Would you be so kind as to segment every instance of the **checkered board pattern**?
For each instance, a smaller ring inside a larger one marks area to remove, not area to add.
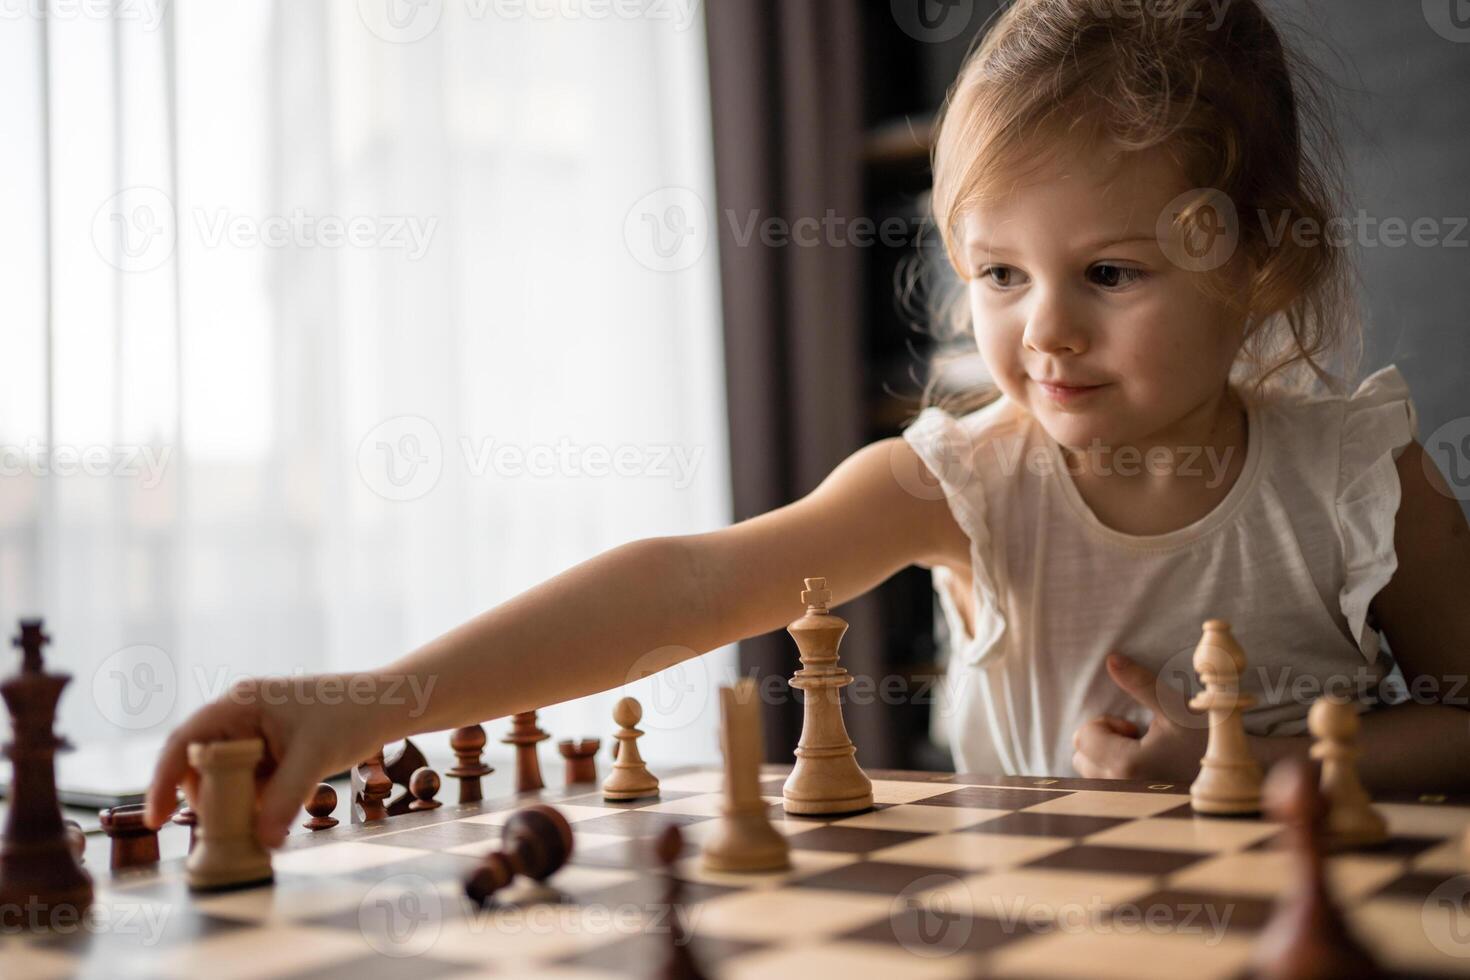
[[[678,916],[691,929],[691,953],[706,975],[717,978],[922,977],[1243,977],[1275,897],[1293,882],[1293,854],[1279,847],[1283,828],[1263,820],[1203,818],[1190,814],[1186,785],[875,771],[875,810],[837,820],[784,817],[779,806],[783,769],[766,767],[762,783],[775,825],[791,842],[792,870],[751,876],[702,871],[698,849],[722,803],[717,769],[665,773],[659,799],[609,804],[588,784],[293,836],[275,857],[273,885],[207,895],[188,893],[179,860],[116,876],[97,871],[98,903],[88,928],[0,937],[0,976],[7,978],[118,977],[364,979],[379,977],[597,977],[650,975],[670,945],[661,879],[653,873],[645,839],[672,821],[684,830],[688,851],[675,868],[684,885]],[[1386,846],[1330,857],[1329,881],[1360,937],[1386,965],[1404,976],[1470,976],[1470,870],[1460,840],[1470,818],[1465,800],[1380,803],[1393,834]],[[462,882],[482,854],[498,845],[502,823],[516,808],[539,799],[560,808],[575,829],[574,856],[543,886],[524,881],[502,892],[493,908],[479,909],[462,897]]]

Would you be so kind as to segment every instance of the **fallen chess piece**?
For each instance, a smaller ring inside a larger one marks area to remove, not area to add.
[[[784,810],[796,815],[828,815],[856,813],[874,808],[871,782],[855,760],[856,749],[846,731],[839,691],[854,681],[846,669],[838,666],[838,646],[849,625],[827,610],[832,597],[825,578],[807,578],[801,598],[807,612],[787,628],[799,647],[801,665],[789,683],[803,692],[803,726],[795,755],[797,760],[783,787]]]
[[[641,719],[641,705],[633,697],[624,697],[614,706],[613,717],[619,728],[614,734],[616,749],[612,770],[604,781],[602,791],[604,799],[610,801],[626,801],[659,796],[659,781],[648,770],[638,748],[637,740],[643,733],[635,727]]]
[[[144,822],[144,805],[133,804],[99,810],[100,825],[111,841],[110,867],[113,872],[157,864],[160,858],[158,834]]]
[[[569,823],[561,813],[546,804],[536,804],[517,811],[506,820],[502,832],[502,849],[487,854],[480,865],[465,882],[465,894],[479,905],[485,905],[497,891],[506,886],[518,875],[541,882],[560,869],[572,853],[573,837]]]
[[[1328,803],[1320,791],[1319,765],[1292,757],[1274,766],[1264,791],[1268,816],[1287,825],[1295,866],[1290,887],[1278,899],[1271,917],[1255,948],[1253,976],[1261,980],[1366,980],[1383,976],[1375,962],[1350,931],[1328,888],[1325,871],[1324,840]]]
[[[264,752],[262,739],[253,739],[189,744],[188,762],[198,775],[197,806],[199,838],[185,865],[187,883],[192,890],[205,891],[239,887],[271,881],[273,877],[269,851],[258,842],[255,830],[256,798],[255,769]]]
[[[302,824],[305,828],[312,831],[319,831],[335,827],[340,823],[333,815],[338,802],[338,797],[335,790],[330,784],[323,782],[318,784],[311,799],[305,807],[310,818]]]

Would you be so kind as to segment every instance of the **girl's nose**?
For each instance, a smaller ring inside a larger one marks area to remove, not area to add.
[[[1028,320],[1022,338],[1025,347],[1038,353],[1051,355],[1068,353],[1081,354],[1088,348],[1086,327],[1057,301],[1044,301],[1037,304]]]

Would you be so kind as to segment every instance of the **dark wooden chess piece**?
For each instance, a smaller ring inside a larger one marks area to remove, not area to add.
[[[352,768],[350,775],[351,791],[351,821],[355,824],[384,819],[388,816],[385,802],[393,787],[393,783],[384,768],[383,752],[380,748],[368,759]]]
[[[312,831],[326,830],[336,826],[340,823],[333,815],[338,802],[337,792],[330,784],[324,782],[318,784],[311,799],[305,807],[310,817],[302,826]]]
[[[0,849],[0,926],[48,926],[59,915],[75,924],[94,901],[91,878],[77,863],[56,793],[54,755],[67,745],[53,730],[59,697],[71,676],[44,671],[42,648],[49,641],[40,619],[21,620],[19,635],[11,642],[24,652],[21,670],[0,683],[0,692],[12,718],[13,738],[3,749],[12,762],[11,799]]]
[[[411,740],[406,738],[393,756],[385,757],[384,771],[395,786],[402,787],[401,791],[389,799],[386,805],[387,815],[394,816],[409,812],[414,798],[409,786],[410,781],[415,771],[428,765],[427,759],[422,752]]]
[[[67,836],[69,847],[79,866],[85,866],[86,837],[81,825],[76,821],[68,818],[63,821]]]
[[[1256,944],[1252,975],[1259,980],[1368,980],[1385,976],[1369,954],[1351,933],[1326,884],[1324,852],[1328,803],[1320,789],[1320,763],[1292,757],[1277,764],[1269,774],[1264,789],[1265,810],[1270,818],[1287,824],[1291,848],[1296,864],[1292,884],[1278,899],[1271,918]]]
[[[683,930],[683,883],[673,869],[684,849],[683,835],[677,824],[669,824],[656,838],[654,850],[657,862],[662,869],[664,882],[663,897],[667,938],[660,938],[662,953],[656,975],[661,980],[704,980],[693,957],[689,938]]]
[[[197,822],[197,814],[186,802],[171,816],[171,822],[177,825],[188,827],[189,833],[188,851],[192,852],[195,845]]]
[[[456,765],[447,771],[446,775],[459,781],[459,804],[479,802],[483,799],[480,779],[493,772],[493,768],[483,763],[481,754],[486,742],[486,735],[482,726],[477,724],[456,729],[451,733],[450,745],[456,756]]]
[[[159,863],[160,855],[157,831],[147,826],[144,820],[144,806],[140,803],[99,810],[100,825],[111,841],[110,869],[115,872]]]
[[[533,710],[512,715],[512,730],[501,742],[516,747],[516,793],[544,789],[536,746],[539,742],[550,738],[549,734],[539,729],[536,722],[537,712]]]
[[[580,783],[597,782],[595,757],[601,743],[596,737],[578,741],[564,740],[558,742],[558,749],[565,761],[565,783],[569,786]]]
[[[494,893],[511,882],[517,874],[542,882],[563,865],[572,852],[573,838],[570,826],[563,815],[548,805],[536,804],[517,811],[506,821],[502,831],[502,849],[486,855],[481,864],[467,879],[465,886],[467,896],[482,906],[487,903]]]
[[[432,769],[426,766],[415,771],[410,778],[409,788],[414,798],[407,808],[412,812],[420,812],[437,808],[443,804],[435,798],[441,787],[440,776]]]

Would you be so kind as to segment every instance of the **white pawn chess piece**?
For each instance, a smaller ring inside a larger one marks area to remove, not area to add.
[[[872,783],[856,762],[856,750],[846,731],[839,692],[853,680],[846,669],[837,666],[839,644],[849,624],[827,611],[832,596],[825,578],[806,578],[801,600],[807,606],[805,615],[787,627],[799,647],[802,667],[795,672],[790,685],[803,691],[804,710],[803,727],[795,754],[797,761],[783,788],[784,811],[799,815],[821,815],[859,812],[873,808]]]
[[[704,868],[720,872],[753,872],[790,868],[789,846],[784,836],[773,828],[766,814],[766,805],[760,794],[759,775],[761,740],[760,716],[755,683],[751,678],[743,678],[733,687],[721,687],[721,740],[725,760],[724,787],[725,796],[720,817],[702,849]]]
[[[189,744],[188,761],[198,775],[196,842],[186,861],[186,880],[192,890],[209,890],[236,887],[270,881],[272,877],[271,854],[257,839],[255,830],[256,802],[255,769],[263,754],[263,740],[253,739]]]
[[[615,734],[615,761],[602,787],[604,800],[624,801],[658,796],[659,781],[648,770],[638,748],[637,740],[643,733],[635,727],[641,718],[641,705],[633,697],[625,697],[615,704],[613,715],[614,721],[620,728]]]
[[[1373,807],[1356,770],[1356,759],[1360,753],[1354,742],[1361,725],[1356,709],[1350,702],[1325,695],[1314,703],[1308,714],[1309,730],[1316,740],[1310,751],[1312,757],[1322,761],[1321,789],[1329,804],[1325,833],[1327,841],[1333,847],[1364,846],[1383,842],[1388,836],[1386,821]]]
[[[1246,815],[1260,812],[1263,775],[1261,768],[1251,754],[1244,728],[1242,713],[1256,702],[1253,697],[1239,690],[1246,663],[1244,652],[1231,634],[1229,623],[1213,618],[1204,624],[1202,636],[1193,656],[1193,665],[1205,688],[1190,700],[1191,709],[1209,712],[1208,742],[1200,773],[1191,786],[1192,808],[1199,813],[1225,815]]]

